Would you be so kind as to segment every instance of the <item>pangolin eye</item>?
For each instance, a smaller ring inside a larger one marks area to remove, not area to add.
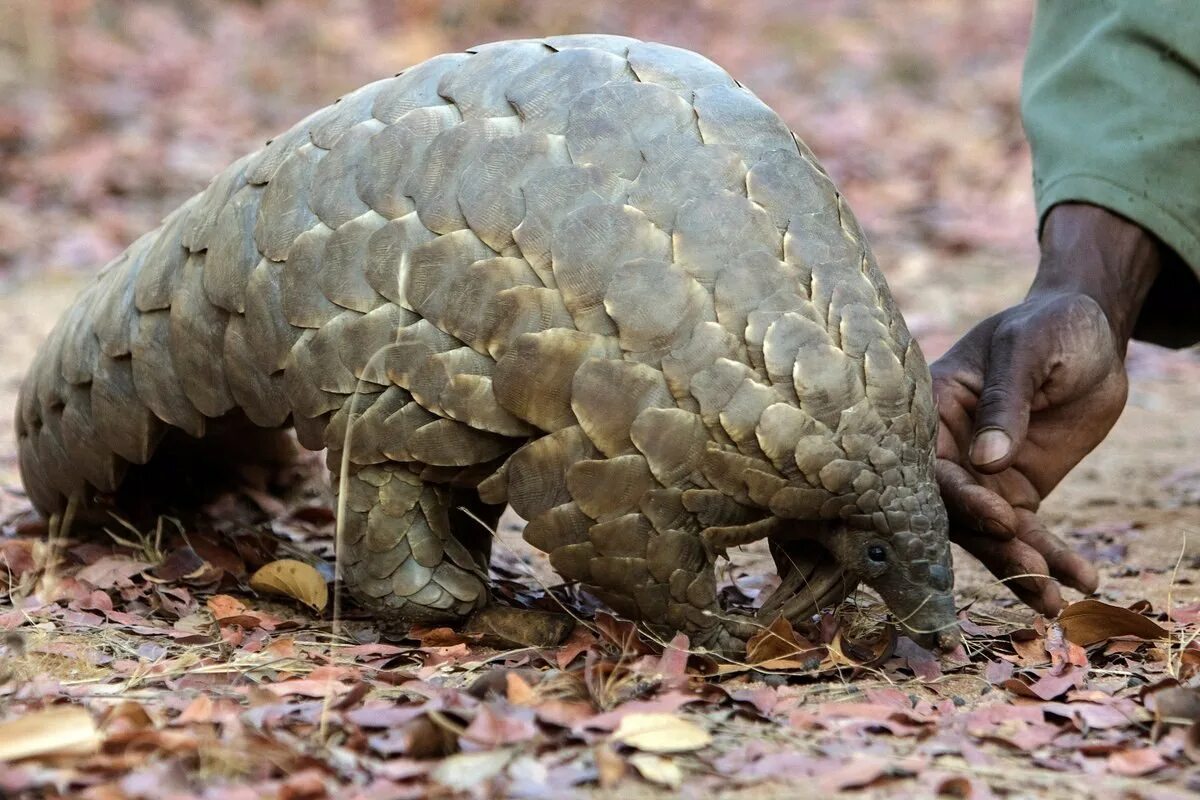
[[[887,552],[883,546],[876,544],[868,547],[867,552],[868,557],[872,562],[882,563],[887,561]]]

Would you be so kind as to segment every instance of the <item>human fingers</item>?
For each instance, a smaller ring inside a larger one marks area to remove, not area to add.
[[[1018,536],[1021,541],[1038,551],[1046,563],[1052,576],[1062,583],[1086,595],[1094,593],[1099,586],[1099,575],[1095,567],[1086,559],[1077,553],[1060,538],[1046,530],[1035,513],[1024,509],[1016,509],[1018,524]]]
[[[975,477],[959,464],[947,459],[936,459],[935,473],[948,514],[956,527],[967,527],[998,540],[1010,540],[1017,536],[1018,522],[1015,511],[1011,505],[999,495],[978,483]]]
[[[1030,412],[1035,394],[1046,373],[1041,343],[1045,340],[1028,334],[1027,323],[1005,323],[997,326],[992,339],[983,385],[974,414],[974,428],[969,449],[969,459],[973,467],[986,474],[994,474],[1009,467],[1024,441],[1028,428]]]
[[[1035,548],[1020,540],[998,541],[976,535],[956,533],[952,527],[951,538],[983,563],[985,567],[1023,602],[1034,610],[1047,616],[1056,616],[1064,605],[1058,585],[1050,576],[1050,570],[1045,560]]]

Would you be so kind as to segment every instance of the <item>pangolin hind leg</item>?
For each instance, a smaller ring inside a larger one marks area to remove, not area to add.
[[[447,623],[461,621],[488,602],[488,552],[484,537],[471,531],[466,523],[452,529],[453,488],[423,481],[419,475],[420,465],[386,462],[367,466],[350,464],[343,487],[336,469],[333,474],[334,491],[346,493],[344,504],[339,496],[343,528],[339,543],[342,574],[348,590],[364,607],[375,613],[382,627],[399,628],[410,623]],[[330,464],[338,466],[338,454],[331,454]],[[467,521],[478,529],[478,523]]]
[[[758,613],[759,620],[766,624],[780,616],[793,623],[804,622],[820,611],[837,605],[854,590],[856,582],[848,576],[828,551],[807,539],[785,540],[773,537],[769,539],[770,551],[782,582],[763,604]]]

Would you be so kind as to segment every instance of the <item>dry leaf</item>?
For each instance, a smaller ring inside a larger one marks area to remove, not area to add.
[[[1180,686],[1166,686],[1147,693],[1144,705],[1154,713],[1157,724],[1175,724],[1200,723],[1200,689]]]
[[[670,713],[632,713],[623,717],[612,736],[612,740],[646,752],[659,753],[671,753],[698,750],[708,745],[712,738],[708,732],[694,723]]]
[[[430,774],[433,779],[445,787],[459,791],[466,791],[487,781],[504,769],[512,759],[514,754],[511,749],[495,749],[480,752],[458,753],[445,758]]]
[[[47,755],[89,755],[98,749],[100,737],[91,715],[84,709],[78,706],[60,705],[26,715],[0,724],[0,762]]]
[[[644,779],[671,789],[678,789],[683,783],[683,774],[679,766],[669,759],[650,753],[635,753],[629,759],[630,763],[635,767]]]
[[[238,599],[228,595],[218,594],[207,599],[206,606],[216,620],[220,620],[245,615],[247,611],[246,605]]]
[[[249,581],[251,588],[264,593],[282,595],[294,598],[319,613],[326,607],[328,600],[328,592],[325,580],[315,568],[306,563],[291,559],[282,559],[268,563],[255,572]]]
[[[1170,633],[1153,621],[1131,610],[1094,600],[1084,600],[1069,605],[1061,612],[1058,621],[1067,639],[1076,644],[1085,646],[1121,636],[1134,636],[1149,640],[1166,639]]]
[[[608,789],[618,784],[624,777],[627,771],[626,761],[606,742],[602,742],[594,748],[593,755],[597,772],[597,778],[601,789]]]
[[[746,659],[749,664],[758,664],[776,661],[783,659],[802,660],[811,655],[820,656],[819,647],[803,637],[797,634],[790,622],[780,615],[767,627],[760,630],[748,640]]]
[[[1158,770],[1167,763],[1164,757],[1154,749],[1150,747],[1145,747],[1117,751],[1110,754],[1107,760],[1108,771],[1114,774],[1130,777],[1139,777]]]
[[[515,705],[534,705],[536,701],[536,695],[531,685],[518,674],[513,672],[509,672],[505,674],[506,688],[506,696],[509,702]]]

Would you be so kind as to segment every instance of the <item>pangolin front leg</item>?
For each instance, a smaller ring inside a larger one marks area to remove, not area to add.
[[[402,630],[410,623],[444,623],[461,621],[488,602],[488,553],[481,538],[462,525],[457,533],[451,526],[452,489],[423,481],[412,464],[387,462],[368,466],[350,465],[343,482],[337,469],[333,475],[334,489],[346,495],[338,498],[342,512],[341,565],[347,589],[360,604],[376,613],[382,627]],[[329,460],[338,464],[335,453]]]

